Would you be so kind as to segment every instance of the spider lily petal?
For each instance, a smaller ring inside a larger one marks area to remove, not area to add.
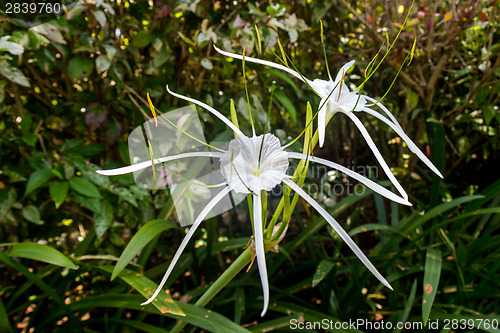
[[[165,284],[168,278],[185,248],[189,242],[194,233],[206,216],[223,198],[226,195],[230,192],[230,187],[225,187],[213,198],[201,212],[191,227],[178,248],[164,276],[153,295],[145,302],[140,305],[145,305],[151,303],[158,295]]]
[[[412,205],[409,201],[398,196],[392,192],[382,186],[367,178],[349,169],[331,161],[316,157],[310,156],[304,154],[293,152],[288,152],[288,157],[291,158],[304,160],[308,160],[312,162],[322,164],[329,167],[336,169],[357,180],[365,185],[375,192],[395,202],[405,205],[412,206]]]
[[[375,104],[381,108],[387,115],[392,121],[393,123],[401,129],[403,129],[402,128],[397,120],[387,108],[381,103],[376,103],[378,102],[374,99],[366,95],[362,95],[366,98],[366,100]]]
[[[344,64],[338,72],[336,77],[335,82],[338,82],[343,79],[342,78],[353,65],[354,65],[355,61],[356,60],[352,60],[345,64]]]
[[[376,112],[368,108],[364,108],[363,111],[367,112],[385,123],[395,131],[406,143],[410,151],[416,154],[419,159],[425,164],[435,173],[441,178],[443,178],[442,174],[439,171],[429,159],[423,153],[416,145],[404,132],[401,128],[383,116]]]
[[[320,205],[301,188],[296,184],[288,179],[284,179],[283,182],[291,188],[305,200],[320,213],[323,217],[332,227],[363,263],[377,279],[389,289],[394,290],[391,286],[387,281],[378,271],[350,237],[333,217]]]
[[[172,95],[181,99],[191,102],[200,106],[210,112],[221,120],[229,127],[238,135],[244,135],[230,120],[218,111],[216,110],[212,107],[202,102],[195,99],[184,96],[171,91],[167,84],[166,89],[171,95]]]
[[[318,136],[319,146],[322,147],[324,143],[325,133],[326,122],[327,112],[326,100],[324,99],[323,98],[319,104],[324,106],[319,110],[318,115]]]
[[[400,194],[402,195],[405,200],[408,200],[408,196],[404,189],[399,183],[387,164],[376,146],[368,132],[360,120],[352,113],[345,113],[354,123],[358,128],[362,135],[386,174]]]
[[[324,105],[318,113],[318,141],[320,148],[324,144],[326,124],[333,114],[340,111],[348,115],[354,111],[365,111],[375,116],[384,122],[386,121],[367,111],[365,108],[366,101],[370,101],[376,103],[376,100],[366,95],[359,95],[355,91],[351,92],[348,88],[343,79],[346,72],[354,65],[355,61],[351,61],[343,65],[336,75],[335,81],[329,80],[316,79],[312,81],[306,78],[296,71],[282,65],[267,61],[250,57],[244,57],[247,61],[268,66],[285,71],[309,85],[321,98],[320,106]],[[385,122],[399,134],[408,145],[409,149],[413,152],[435,173],[440,177],[443,178],[441,173],[407,136],[403,137],[404,132],[394,116],[390,113],[386,107],[379,103],[377,104],[388,116],[392,121],[392,123]],[[382,158],[373,142],[363,130],[362,133],[370,147],[386,173],[403,197],[407,196],[393,175],[389,176],[388,172],[389,168]],[[226,56],[238,59],[242,59],[241,55],[236,54],[220,50],[214,45],[215,49],[220,53]],[[355,121],[356,125],[361,130],[359,123]],[[396,131],[396,126],[401,131]],[[354,117],[350,117],[353,121]]]
[[[392,121],[390,121],[379,113],[367,107],[363,108],[363,111],[366,112],[382,121],[394,130],[406,143],[408,147],[412,152],[416,154],[419,159],[425,164],[436,174],[441,178],[443,178],[441,173],[434,165],[429,159],[417,146],[405,133],[397,121],[387,109],[387,108],[380,103],[376,104],[387,114],[388,114]],[[373,102],[377,102],[367,96],[367,100],[373,100]]]
[[[188,153],[184,153],[172,156],[168,156],[159,158],[154,158],[153,161],[146,161],[135,164],[128,166],[114,169],[104,170],[97,170],[96,172],[101,175],[110,176],[121,175],[130,173],[138,171],[152,166],[152,164],[156,164],[163,163],[179,159],[193,157],[214,157],[218,158],[222,156],[222,153],[216,152],[192,152]]]
[[[282,70],[294,76],[299,79],[305,83],[307,83],[311,84],[311,81],[306,78],[302,76],[297,72],[285,66],[276,63],[255,58],[251,57],[245,56],[244,60],[246,61],[244,62],[250,62],[268,66],[271,67]],[[214,45],[215,50],[223,55],[237,59],[242,60],[243,56],[238,54],[232,53],[225,51],[220,50],[214,43],[213,47]]]
[[[262,215],[262,206],[260,194],[258,195],[253,195],[253,218],[255,241],[255,245],[256,255],[259,273],[262,286],[263,290],[263,309],[260,316],[264,316],[267,311],[268,306],[269,302],[269,288],[267,272],[266,264],[265,259],[265,254],[263,234]]]

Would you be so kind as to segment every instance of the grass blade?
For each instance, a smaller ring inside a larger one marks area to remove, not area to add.
[[[0,332],[8,332],[10,333],[15,331],[13,329],[9,322],[9,318],[8,317],[7,312],[3,303],[1,299],[0,300]]]
[[[424,279],[424,286],[422,301],[422,313],[424,325],[426,325],[428,321],[431,309],[435,298],[440,277],[442,261],[441,256],[440,250],[429,247],[427,250],[426,257]]]
[[[312,282],[312,287],[314,287],[320,283],[328,274],[335,265],[334,263],[328,260],[322,260],[319,264],[315,272]]]
[[[123,269],[118,276],[119,277],[128,284],[137,290],[142,295],[147,298],[149,298],[157,288],[156,284],[144,276],[136,272],[131,270]],[[170,313],[176,315],[182,316],[184,315],[183,311],[179,308],[177,304],[166,292],[162,290],[156,299],[152,304],[162,313]],[[102,266],[96,269],[110,273],[114,270],[112,266]]]
[[[127,265],[151,240],[162,232],[172,228],[179,228],[175,223],[171,221],[159,220],[153,220],[147,223],[139,229],[139,230],[132,238],[122,253],[117,263],[114,268],[112,273],[111,280],[114,280]]]
[[[57,250],[49,246],[31,242],[26,242],[22,243],[18,243],[11,247],[7,253],[10,257],[17,257],[36,260],[63,267],[71,269],[77,269],[76,265],[69,259],[63,254]]]

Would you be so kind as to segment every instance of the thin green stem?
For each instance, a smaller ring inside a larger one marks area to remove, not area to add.
[[[263,145],[269,122],[271,109],[273,96],[275,88],[275,86],[274,81],[271,90],[271,94],[270,101],[268,109],[267,117],[266,118],[266,122],[264,127],[264,131],[260,147],[258,159],[258,169],[260,169],[261,155],[262,153]]]
[[[248,107],[249,115],[252,129],[253,135],[254,137],[255,135],[255,128],[251,111],[251,109],[248,91],[246,76],[245,71],[245,47],[243,50],[242,63],[242,67],[244,82],[246,96]]]
[[[313,89],[309,83],[310,81],[301,74],[296,67],[293,62],[288,55],[284,54],[288,60],[297,74],[299,74],[302,79],[302,80],[311,90],[317,94],[317,92]],[[265,39],[262,39],[262,40],[265,44],[271,51],[276,58],[285,66],[289,68],[288,63],[279,57],[269,45]]]
[[[321,42],[323,50],[324,57],[325,59],[325,63],[329,79],[332,80],[332,77],[329,70],[328,60],[327,56],[326,51],[324,40],[323,29],[323,24],[321,20],[320,19],[321,33]]]
[[[374,105],[378,104],[378,103],[384,99],[391,89],[392,87],[395,83],[404,65],[410,56],[411,54],[409,53],[404,60],[399,69],[390,86],[382,97],[373,104]]]

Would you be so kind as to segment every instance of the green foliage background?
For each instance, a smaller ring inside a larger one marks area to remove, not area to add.
[[[127,135],[151,116],[145,99],[148,92],[158,109],[165,111],[186,105],[166,93],[165,86],[203,101],[229,115],[229,100],[233,98],[244,129],[250,129],[240,63],[219,55],[212,47],[213,42],[223,49],[276,61],[267,47],[260,54],[254,26],[258,27],[263,37],[276,51],[278,37],[299,70],[311,79],[327,76],[321,47],[319,19],[323,21],[329,66],[334,73],[348,60],[357,60],[348,82],[360,85],[364,70],[387,36],[393,41],[411,2],[363,1],[295,1],[259,2],[186,0],[125,1],[89,1],[57,19],[27,30],[6,19],[0,22],[0,246],[0,332],[27,331],[172,332],[177,319],[190,324],[185,331],[287,331],[291,319],[318,321],[324,318],[340,321],[361,318],[374,321],[471,320],[475,329],[495,331],[492,326],[479,325],[477,319],[498,320],[500,264],[498,145],[500,76],[499,1],[416,1],[408,23],[387,59],[365,87],[365,93],[375,98],[383,96],[416,38],[415,56],[410,66],[406,66],[384,101],[409,135],[445,174],[444,181],[431,174],[386,126],[367,116],[362,119],[410,196],[414,207],[400,207],[376,195],[316,196],[344,226],[394,287],[394,293],[382,288],[318,216],[308,209],[297,209],[278,253],[267,253],[271,291],[271,306],[267,316],[260,319],[261,289],[256,267],[241,273],[204,308],[193,304],[231,263],[247,244],[251,230],[244,204],[227,216],[210,219],[181,259],[166,287],[169,291],[161,305],[140,307],[144,291],[160,279],[184,233],[173,221],[171,200],[164,191],[150,192],[135,185],[132,175],[108,178],[96,174],[94,170],[129,165]],[[317,110],[318,98],[301,83],[275,70],[247,63],[246,72],[257,131],[264,128],[271,84],[277,87],[271,115],[271,128],[283,140],[297,135],[304,128],[306,100]],[[358,131],[341,115],[336,115],[327,129],[327,142],[316,154],[352,168],[376,163]],[[229,139],[232,133],[205,112],[200,112],[209,142]],[[127,269],[110,282],[114,263],[127,252]],[[342,179],[330,180],[327,174],[308,177],[307,184],[342,184]],[[125,248],[137,231],[142,230],[133,247]]]

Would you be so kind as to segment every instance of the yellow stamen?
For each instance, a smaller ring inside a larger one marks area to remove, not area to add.
[[[413,45],[411,50],[411,54],[409,63],[406,65],[409,66],[412,61],[413,58],[416,45],[416,37],[415,37]]]
[[[287,61],[286,56],[279,39],[278,40],[278,44],[282,54],[283,60],[286,66],[289,67]]]
[[[154,179],[156,180],[155,168],[153,159],[154,159],[153,151],[149,140],[148,139],[148,143],[149,149],[150,157],[152,165],[153,175]]]
[[[156,117],[155,108],[150,98],[149,93],[149,91],[147,94],[147,98],[151,112],[152,112],[155,122],[156,127],[158,127],[158,125]]]
[[[320,28],[321,43],[325,42],[323,40],[323,24],[321,19],[320,21],[320,26],[321,30]]]
[[[239,128],[239,125],[235,108],[233,99],[231,99],[230,102],[230,109],[231,119],[234,125]],[[236,131],[234,134],[235,138],[237,137]]]
[[[244,47],[242,55],[242,68],[244,80],[246,81],[245,68],[245,54],[246,48]]]
[[[343,69],[342,77],[339,85],[340,85],[339,89],[339,93],[337,101],[340,99],[342,88],[342,84],[344,80],[344,75],[345,73]]]
[[[259,48],[260,54],[262,54],[261,38],[260,37],[259,31],[256,25],[255,24],[255,29],[257,36]]]

